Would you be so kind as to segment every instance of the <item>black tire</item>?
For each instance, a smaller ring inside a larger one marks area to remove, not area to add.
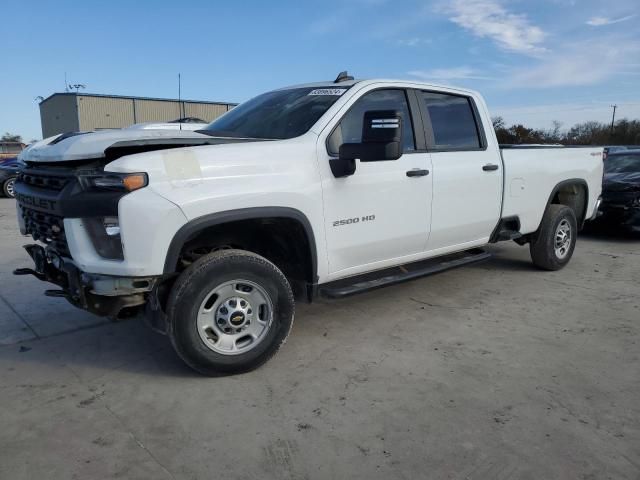
[[[15,193],[13,187],[13,186],[15,182],[15,176],[4,181],[2,191],[5,196],[11,198],[15,198]]]
[[[539,229],[534,235],[530,244],[530,252],[532,259],[534,265],[544,270],[555,271],[564,267],[570,260],[574,252],[577,236],[577,221],[575,213],[571,208],[564,205],[554,204],[550,204],[546,210]],[[566,253],[559,255],[556,251],[556,235],[561,224],[570,226],[570,242],[567,248],[561,251]]]
[[[169,296],[167,309],[168,321],[168,334],[176,351],[185,363],[201,374],[211,376],[227,375],[247,372],[259,367],[275,355],[288,336],[293,324],[295,303],[290,285],[283,273],[272,263],[260,256],[247,251],[231,249],[217,251],[200,258],[186,269],[176,281]],[[201,306],[218,286],[238,279],[252,282],[262,288],[269,298],[273,307],[272,323],[256,345],[244,353],[234,354],[220,353],[209,347],[203,340],[198,330],[197,316]]]

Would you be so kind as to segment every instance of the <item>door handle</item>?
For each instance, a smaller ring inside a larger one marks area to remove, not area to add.
[[[409,177],[420,177],[425,176],[429,174],[429,170],[421,169],[416,169],[418,168],[414,169],[413,169],[406,172],[406,176]]]
[[[499,165],[495,164],[487,164],[482,167],[483,171],[494,171],[499,169]]]

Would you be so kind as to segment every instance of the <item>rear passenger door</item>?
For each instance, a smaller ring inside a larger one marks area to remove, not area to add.
[[[499,220],[502,198],[502,166],[496,146],[488,147],[480,115],[472,97],[442,92],[417,91],[428,147],[433,167],[433,194],[431,232],[427,247],[429,252],[442,253],[486,243]]]

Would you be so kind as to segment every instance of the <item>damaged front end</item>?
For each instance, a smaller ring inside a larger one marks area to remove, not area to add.
[[[74,305],[97,315],[115,318],[129,316],[137,311],[145,302],[156,281],[154,277],[135,277],[89,273],[81,270],[74,261],[70,246],[70,238],[75,235],[76,241],[81,235],[85,242],[85,248],[95,253],[96,258],[109,262],[123,261],[123,249],[118,221],[118,202],[125,195],[136,188],[143,188],[146,184],[146,174],[117,174],[103,171],[104,160],[90,160],[83,162],[72,162],[55,165],[27,164],[20,172],[15,183],[18,222],[21,233],[30,236],[40,244],[26,244],[25,249],[34,262],[34,268],[23,268],[13,271],[17,275],[33,275],[37,278],[57,285],[60,289],[45,291],[46,296],[65,298]],[[137,181],[135,188],[127,188],[126,182]]]
[[[640,232],[640,181],[638,184],[626,185],[620,185],[620,183],[614,185],[606,184],[603,193],[603,200],[600,209],[601,214],[600,221],[610,225],[622,228],[629,231]]]
[[[605,162],[605,172],[603,182],[601,212],[600,221],[611,226],[620,227],[629,231],[640,232],[640,150],[624,150],[609,155]]]
[[[64,297],[73,305],[97,315],[115,318],[121,318],[133,315],[146,303],[149,292],[154,288],[157,277],[120,277],[86,273],[77,268],[73,261],[58,254],[52,250],[36,244],[29,244],[24,247],[27,252],[34,262],[34,268],[19,268],[14,271],[14,275],[32,275],[40,280],[56,284],[61,289],[53,290],[46,290],[45,295],[53,297]]]

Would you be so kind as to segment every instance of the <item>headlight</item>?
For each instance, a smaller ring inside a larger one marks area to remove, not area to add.
[[[148,185],[148,178],[146,173],[105,173],[96,175],[80,175],[78,178],[84,190],[105,190],[129,192],[142,188]]]

